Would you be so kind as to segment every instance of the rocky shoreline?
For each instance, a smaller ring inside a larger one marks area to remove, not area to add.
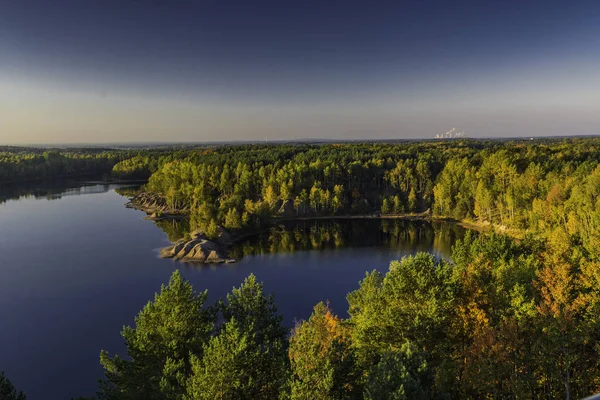
[[[232,263],[237,261],[227,256],[227,248],[237,239],[242,237],[234,238],[228,231],[221,227],[218,238],[211,241],[203,232],[192,232],[190,240],[182,240],[160,250],[160,256],[164,258],[171,258],[182,262],[199,263]],[[298,216],[291,207],[291,202],[282,202],[278,212],[279,217],[274,218],[274,221],[310,220],[351,219],[395,219],[418,220],[445,220],[447,218],[432,216],[430,209],[419,213],[393,214],[383,214],[378,213],[358,215],[319,216],[312,215]],[[163,197],[147,192],[141,192],[129,200],[126,207],[143,211],[148,214],[144,219],[155,221],[170,219],[180,219],[187,218],[189,210],[170,208]]]
[[[211,264],[220,263],[232,263],[237,261],[227,256],[226,248],[232,241],[231,235],[225,230],[221,228],[219,236],[217,240],[210,240],[201,232],[192,232],[190,240],[181,240],[171,245],[160,250],[160,257],[165,258],[171,258],[182,262]],[[131,198],[125,207],[136,209],[147,213],[146,220],[158,221],[166,219],[181,219],[187,217],[187,210],[176,210],[170,208],[164,198],[147,192],[143,192]]]
[[[130,199],[128,203],[126,203],[126,207],[136,209],[147,213],[160,215],[167,214],[173,216],[186,216],[189,210],[183,209],[174,209],[169,206],[164,198],[158,195],[146,192],[141,192]]]

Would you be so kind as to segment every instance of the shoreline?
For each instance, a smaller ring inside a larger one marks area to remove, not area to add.
[[[279,223],[298,221],[371,220],[396,220],[434,222],[445,222],[458,225],[466,229],[482,232],[487,232],[491,230],[496,230],[514,238],[521,238],[525,232],[491,224],[486,222],[481,222],[470,220],[459,220],[452,217],[440,215],[432,215],[429,209],[423,212],[417,213],[385,214],[378,213],[333,215],[285,217],[279,216],[271,218],[268,225],[259,229],[241,229],[237,235],[221,228],[225,236],[212,240],[206,238],[197,231],[194,237],[194,232],[190,232],[192,239],[181,239],[160,250],[164,258],[173,258],[181,262],[192,263],[223,263],[236,262],[227,255],[230,246],[243,240],[263,233]],[[136,197],[132,197],[126,204],[126,207],[147,213],[144,219],[156,222],[162,220],[179,220],[189,218],[189,210],[162,210],[160,205],[136,202]],[[196,250],[195,254],[189,253],[193,246]],[[184,254],[178,254],[181,249],[185,249]]]
[[[124,179],[106,180],[99,179],[95,180],[83,180],[86,178],[99,176],[95,173],[86,173],[84,174],[70,174],[38,178],[23,179],[7,181],[0,181],[0,186],[5,185],[15,185],[31,183],[49,181],[47,182],[74,179],[82,179],[82,183],[87,184],[143,184],[147,182],[147,179],[136,179],[128,180]]]
[[[331,220],[362,220],[366,219],[377,220],[398,220],[415,221],[438,222],[446,222],[459,225],[467,229],[475,230],[481,232],[488,231],[495,228],[499,229],[500,227],[487,223],[483,223],[470,220],[459,220],[452,217],[440,215],[432,215],[428,210],[420,213],[382,214],[378,213],[360,214],[328,215],[315,216],[273,217],[270,221],[270,227],[281,222]],[[189,210],[166,210],[162,211],[154,207],[141,204],[135,202],[133,197],[124,206],[149,214],[143,218],[150,221],[171,220],[179,220],[189,218]],[[259,234],[270,228],[264,227],[250,232],[246,231],[239,235],[232,235],[231,243]],[[515,233],[508,229],[500,229],[506,233],[515,236]],[[159,211],[162,215],[154,215]]]
[[[412,221],[441,222],[446,222],[459,225],[465,228],[482,232],[488,231],[496,226],[486,223],[482,223],[470,220],[459,220],[451,217],[438,215],[433,215],[424,212],[422,213],[386,214],[371,214],[349,215],[320,216],[304,217],[275,218],[274,221],[278,222],[289,221],[300,221],[323,220],[333,220],[340,219],[344,220],[361,219],[377,219],[381,220],[390,219],[396,219]]]

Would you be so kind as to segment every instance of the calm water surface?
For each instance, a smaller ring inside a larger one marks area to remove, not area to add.
[[[445,224],[408,223],[400,221],[335,221],[331,222],[284,224],[241,244],[231,251],[242,258],[236,264],[213,266],[193,266],[158,258],[157,251],[181,234],[185,225],[162,222],[158,228],[153,222],[143,220],[144,213],[123,207],[127,199],[115,192],[117,185],[87,185],[71,182],[60,182],[5,188],[0,187],[0,348],[0,370],[4,370],[16,386],[26,392],[28,400],[50,400],[93,395],[103,372],[98,362],[100,349],[123,354],[124,346],[119,333],[123,325],[132,325],[134,317],[177,268],[199,290],[209,289],[209,303],[222,297],[252,272],[264,283],[266,293],[274,292],[279,309],[290,327],[296,319],[307,318],[316,302],[328,300],[338,314],[345,315],[347,293],[355,288],[368,270],[386,271],[390,261],[418,251],[430,251],[442,257],[449,256],[452,243],[465,232],[459,227]]]

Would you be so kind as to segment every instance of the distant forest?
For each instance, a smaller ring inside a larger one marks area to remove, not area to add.
[[[164,201],[166,211],[190,213],[189,226],[216,236],[221,225],[234,233],[263,227],[280,218],[370,214],[399,217],[409,215],[467,221],[490,232],[470,234],[454,246],[451,260],[440,260],[424,252],[392,263],[387,273],[368,272],[357,290],[348,294],[348,319],[335,316],[325,303],[316,305],[310,318],[297,324],[291,332],[283,326],[273,297],[265,295],[253,275],[221,301],[207,306],[205,292],[196,292],[177,272],[123,333],[128,353],[123,357],[100,353],[106,376],[99,388],[99,399],[288,399],[581,398],[600,391],[600,138],[571,138],[507,141],[455,140],[387,144],[381,143],[209,146],[173,151],[122,151],[34,153],[8,150],[0,154],[0,180],[12,181],[82,172],[73,166],[86,161],[114,179],[148,178],[143,190]]]

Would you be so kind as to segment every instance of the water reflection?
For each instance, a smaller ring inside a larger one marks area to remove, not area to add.
[[[464,229],[456,224],[437,222],[431,223],[424,221],[409,221],[396,219],[381,220],[352,219],[354,220],[329,220],[299,221],[284,223],[272,228],[267,232],[249,238],[235,245],[231,251],[232,256],[238,258],[254,255],[281,253],[292,253],[296,251],[318,250],[354,247],[383,247],[404,251],[430,251],[445,257],[450,257],[452,244],[464,235]]]
[[[240,258],[238,264],[201,267],[158,258],[152,249],[165,245],[165,233],[172,242],[182,237],[191,229],[187,221],[160,221],[158,230],[152,222],[143,220],[144,213],[124,207],[125,197],[135,194],[129,188],[117,189],[120,185],[74,182],[66,184],[53,181],[0,188],[5,198],[21,199],[0,205],[0,366],[31,399],[66,399],[78,396],[92,396],[103,373],[98,361],[99,349],[122,354],[125,350],[119,333],[123,325],[132,325],[132,319],[177,268],[199,290],[209,289],[209,305],[228,293],[252,273],[263,283],[266,293],[275,293],[277,305],[287,327],[292,327],[296,319],[307,319],[316,303],[329,300],[336,313],[344,317],[347,309],[346,296],[370,270],[386,271],[391,261],[420,250],[448,255],[451,243],[462,234],[462,228],[453,225],[395,220],[348,220],[287,222],[241,242],[231,250]],[[53,360],[52,368],[44,368],[48,360]],[[74,196],[88,193],[102,193],[92,196]],[[35,199],[59,199],[63,201],[39,201]],[[45,327],[44,336],[39,334],[39,326]],[[32,373],[32,366],[42,366]]]
[[[174,242],[183,239],[189,238],[190,227],[190,223],[188,219],[167,219],[161,220],[155,222],[158,227],[167,235],[169,241]]]
[[[249,237],[233,245],[229,252],[230,256],[239,259],[246,257],[266,254],[289,253],[301,251],[364,247],[381,247],[403,251],[428,251],[443,257],[450,257],[452,244],[464,235],[464,228],[455,224],[444,222],[410,221],[397,219],[338,219],[336,220],[319,220],[287,221],[272,227],[267,231]],[[169,240],[173,242],[187,237],[190,228],[188,220],[163,220],[156,223],[167,235]]]
[[[135,188],[123,188],[123,184],[111,184],[95,180],[67,179],[55,179],[53,180],[37,181],[18,183],[4,184],[0,184],[0,204],[4,203],[10,200],[15,200],[33,198],[37,200],[57,200],[69,196],[74,196],[88,194],[96,194],[105,193],[116,188],[120,195],[129,196],[131,191],[135,190]]]

